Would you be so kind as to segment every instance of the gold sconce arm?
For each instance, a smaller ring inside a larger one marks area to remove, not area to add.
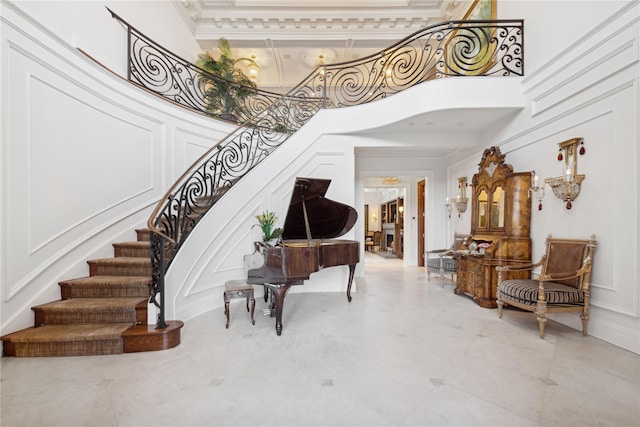
[[[445,207],[448,213],[448,218],[451,218],[451,213],[453,205],[453,204],[447,196],[446,200]]]
[[[539,180],[538,176],[535,171],[531,171],[532,179],[532,183],[529,192],[534,198],[538,199],[538,210],[542,210],[542,200],[545,195],[545,190],[544,186],[544,182],[542,186],[539,186]]]

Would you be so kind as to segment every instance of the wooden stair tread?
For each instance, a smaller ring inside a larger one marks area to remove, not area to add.
[[[126,242],[114,243],[113,246],[122,246],[131,247],[142,248],[146,248],[150,247],[150,241],[129,241],[131,242]]]
[[[114,253],[115,257],[143,257],[151,260],[151,246],[149,241],[130,241],[132,242],[115,243],[112,245],[114,249]]]
[[[113,276],[97,275],[59,282],[61,292],[62,300],[74,298],[96,298],[149,297],[152,281],[151,276]]]
[[[123,353],[130,353],[148,351],[155,351],[169,349],[175,347],[181,343],[180,330],[185,324],[181,321],[167,321],[167,327],[163,329],[155,329],[156,325],[137,325],[129,329],[122,334],[123,340]]]
[[[32,307],[33,310],[54,310],[61,311],[65,310],[74,311],[83,310],[106,311],[120,311],[135,310],[136,306],[141,303],[145,303],[148,299],[137,297],[122,298],[75,298],[59,301],[55,301]]]
[[[89,275],[92,276],[108,275],[117,276],[147,275],[151,277],[152,271],[151,257],[129,256],[118,256],[116,257],[99,259],[95,259],[87,261],[89,265]]]
[[[127,330],[123,335],[126,337],[131,336],[161,335],[183,327],[184,323],[181,321],[166,321],[167,325],[167,328],[161,329],[156,329],[156,324],[136,325]]]
[[[146,257],[113,257],[111,258],[106,258],[89,260],[88,263],[92,263],[106,265],[120,265],[124,264],[133,265],[151,265],[151,259]]]
[[[105,285],[110,286],[117,285],[121,285],[125,286],[130,285],[147,284],[151,283],[152,279],[150,276],[107,276],[101,275],[99,276],[89,276],[81,278],[72,279],[59,282],[62,285],[91,285],[96,286]]]
[[[137,229],[135,230],[137,237],[138,240],[141,241],[149,241],[150,237],[150,229],[146,228],[144,229]]]
[[[108,324],[79,324],[47,325],[34,328],[30,328],[15,332],[2,337],[2,341],[10,341],[16,343],[41,342],[58,342],[81,341],[120,339],[125,331],[131,328],[133,325],[129,323],[112,323]]]

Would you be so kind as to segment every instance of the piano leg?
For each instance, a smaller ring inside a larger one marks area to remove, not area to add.
[[[276,331],[278,336],[280,336],[283,328],[282,321],[282,314],[284,299],[289,289],[294,283],[288,283],[286,284],[269,284],[265,286],[268,286],[272,293],[272,300],[275,306],[276,322]]]
[[[351,302],[352,299],[351,294],[351,289],[353,281],[355,270],[356,264],[349,264],[349,278],[348,283],[347,294],[348,302]]]

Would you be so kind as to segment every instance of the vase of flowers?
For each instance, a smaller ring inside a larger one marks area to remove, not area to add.
[[[278,218],[273,211],[266,211],[261,214],[256,215],[256,219],[258,220],[258,224],[253,225],[255,226],[259,226],[263,234],[263,243],[268,246],[273,246],[275,242],[281,236],[282,232],[282,228],[276,228],[275,225]]]

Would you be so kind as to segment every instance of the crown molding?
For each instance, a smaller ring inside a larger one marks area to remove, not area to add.
[[[253,0],[185,0],[173,2],[184,20],[198,40],[215,39],[222,37],[237,40],[250,39],[254,40],[278,37],[284,39],[305,38],[317,38],[319,32],[323,37],[334,38],[344,38],[346,34],[359,37],[379,39],[381,30],[386,33],[384,39],[403,37],[426,26],[449,20],[461,19],[470,1],[448,0],[397,0],[393,1],[349,0],[308,0],[302,8],[299,2],[287,0],[272,0],[268,2]]]

